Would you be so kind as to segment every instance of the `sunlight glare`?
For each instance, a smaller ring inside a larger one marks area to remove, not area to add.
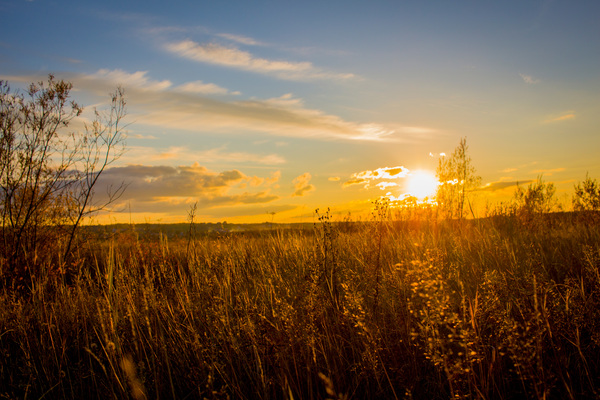
[[[428,171],[423,170],[419,170],[413,172],[408,175],[407,192],[411,195],[421,200],[427,197],[432,198],[436,193],[437,188],[439,184],[434,174]]]

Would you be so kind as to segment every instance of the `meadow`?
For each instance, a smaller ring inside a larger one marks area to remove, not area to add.
[[[188,399],[430,399],[466,398],[485,399],[599,398],[600,392],[600,214],[593,212],[539,214],[528,218],[500,213],[486,218],[466,220],[439,220],[426,215],[405,216],[380,207],[369,222],[334,221],[328,211],[316,213],[313,228],[283,228],[276,225],[259,231],[195,234],[192,224],[184,237],[144,234],[140,226],[90,235],[69,264],[50,263],[28,276],[27,293],[4,287],[0,293],[0,398],[139,399],[169,398]]]

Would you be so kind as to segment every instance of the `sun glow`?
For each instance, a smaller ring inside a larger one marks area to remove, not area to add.
[[[410,173],[407,177],[407,194],[415,197],[421,200],[427,197],[432,198],[436,193],[439,183],[433,173],[423,170],[418,170]]]

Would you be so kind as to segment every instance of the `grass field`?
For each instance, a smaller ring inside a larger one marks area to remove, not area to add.
[[[371,222],[332,221],[326,212],[311,229],[280,229],[174,238],[141,234],[135,226],[107,237],[90,238],[70,264],[59,267],[48,265],[30,278],[31,293],[21,295],[5,287],[0,295],[0,398],[141,399],[169,398],[326,399],[406,398],[425,399],[472,398],[490,399],[593,398],[600,397],[600,219],[593,213],[542,214],[525,220],[513,215],[466,221],[407,220],[401,221],[375,217]]]

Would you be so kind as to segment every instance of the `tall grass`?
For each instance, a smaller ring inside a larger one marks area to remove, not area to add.
[[[188,398],[226,399],[465,398],[598,398],[600,370],[600,224],[592,214],[541,216],[534,222],[505,216],[469,221],[390,221],[384,211],[371,222],[335,222],[326,211],[311,230],[280,230],[175,239],[140,237],[133,228],[112,238],[88,241],[73,264],[31,277],[31,294],[21,295],[4,288],[0,296],[0,398]]]

